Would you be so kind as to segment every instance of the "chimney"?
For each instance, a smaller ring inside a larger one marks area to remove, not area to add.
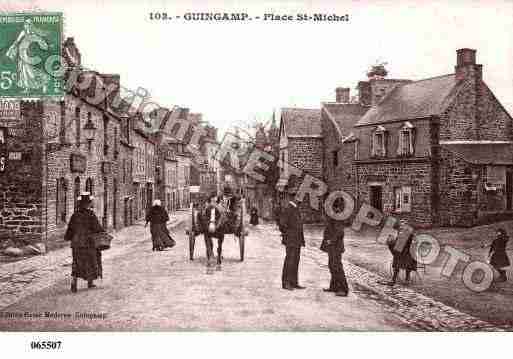
[[[358,88],[358,93],[359,103],[364,106],[370,106],[371,104],[372,94],[371,89],[371,85],[369,81],[359,81],[357,88]]]
[[[107,97],[107,103],[110,107],[113,102],[115,105],[116,101],[115,100],[119,93],[120,87],[120,75],[118,74],[102,74],[100,75],[102,79],[102,80],[106,87],[105,89]]]
[[[456,50],[457,55],[457,59],[455,69],[456,80],[459,81],[469,78],[479,81],[482,79],[482,65],[476,63],[476,49],[463,48]]]
[[[179,118],[182,119],[188,119],[189,112],[189,108],[182,108],[179,110],[181,110]]]
[[[336,90],[336,102],[339,103],[349,103],[350,95],[350,88],[337,87]]]

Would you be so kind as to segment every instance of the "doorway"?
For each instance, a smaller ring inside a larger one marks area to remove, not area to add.
[[[370,205],[381,212],[383,212],[382,190],[382,186],[378,185],[374,185],[370,186]]]
[[[507,172],[506,175],[506,210],[510,211],[511,209],[512,211],[512,205],[513,185],[513,172]]]

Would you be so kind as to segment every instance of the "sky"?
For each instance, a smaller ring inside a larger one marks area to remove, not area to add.
[[[111,1],[28,0],[22,7],[65,12],[65,36],[72,36],[81,52],[83,65],[103,73],[120,73],[122,86],[134,89],[142,87],[149,91],[153,101],[164,107],[182,106],[203,114],[204,119],[224,131],[234,124],[269,120],[274,109],[293,106],[319,108],[321,102],[334,100],[336,86],[350,87],[354,95],[357,82],[365,79],[368,68],[377,61],[385,61],[390,78],[419,79],[453,73],[457,48],[468,47],[477,49],[477,62],[483,65],[483,78],[508,111],[513,112],[513,1],[457,1],[447,2],[407,1],[162,1],[135,0]],[[318,13],[349,15],[349,22],[311,23],[274,21],[270,22],[255,21],[247,23],[167,21],[150,21],[149,12],[165,12],[171,15],[182,15],[188,12],[248,12],[252,17],[269,13],[281,14]],[[20,1],[5,0],[0,8],[12,10]]]

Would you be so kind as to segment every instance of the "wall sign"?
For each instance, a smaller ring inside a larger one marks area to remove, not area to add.
[[[86,157],[82,155],[76,154],[71,154],[70,159],[70,167],[72,172],[85,172],[86,168]]]
[[[20,110],[20,100],[0,100],[0,122],[4,123],[11,123],[16,122],[21,119]]]

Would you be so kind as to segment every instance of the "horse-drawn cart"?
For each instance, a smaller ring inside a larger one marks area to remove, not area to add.
[[[221,213],[220,219],[214,224],[214,229],[211,228],[212,223],[209,223],[205,209],[194,205],[191,206],[191,216],[189,228],[186,229],[186,233],[189,239],[189,257],[191,261],[194,260],[194,254],[196,237],[202,234],[206,238],[218,238],[218,265],[220,265],[222,256],[222,244],[225,234],[233,234],[239,244],[240,260],[243,261],[245,252],[245,239],[248,233],[244,223],[244,200],[234,197],[229,199],[227,205],[219,204],[216,206]],[[207,259],[209,259],[208,248],[207,249]]]

